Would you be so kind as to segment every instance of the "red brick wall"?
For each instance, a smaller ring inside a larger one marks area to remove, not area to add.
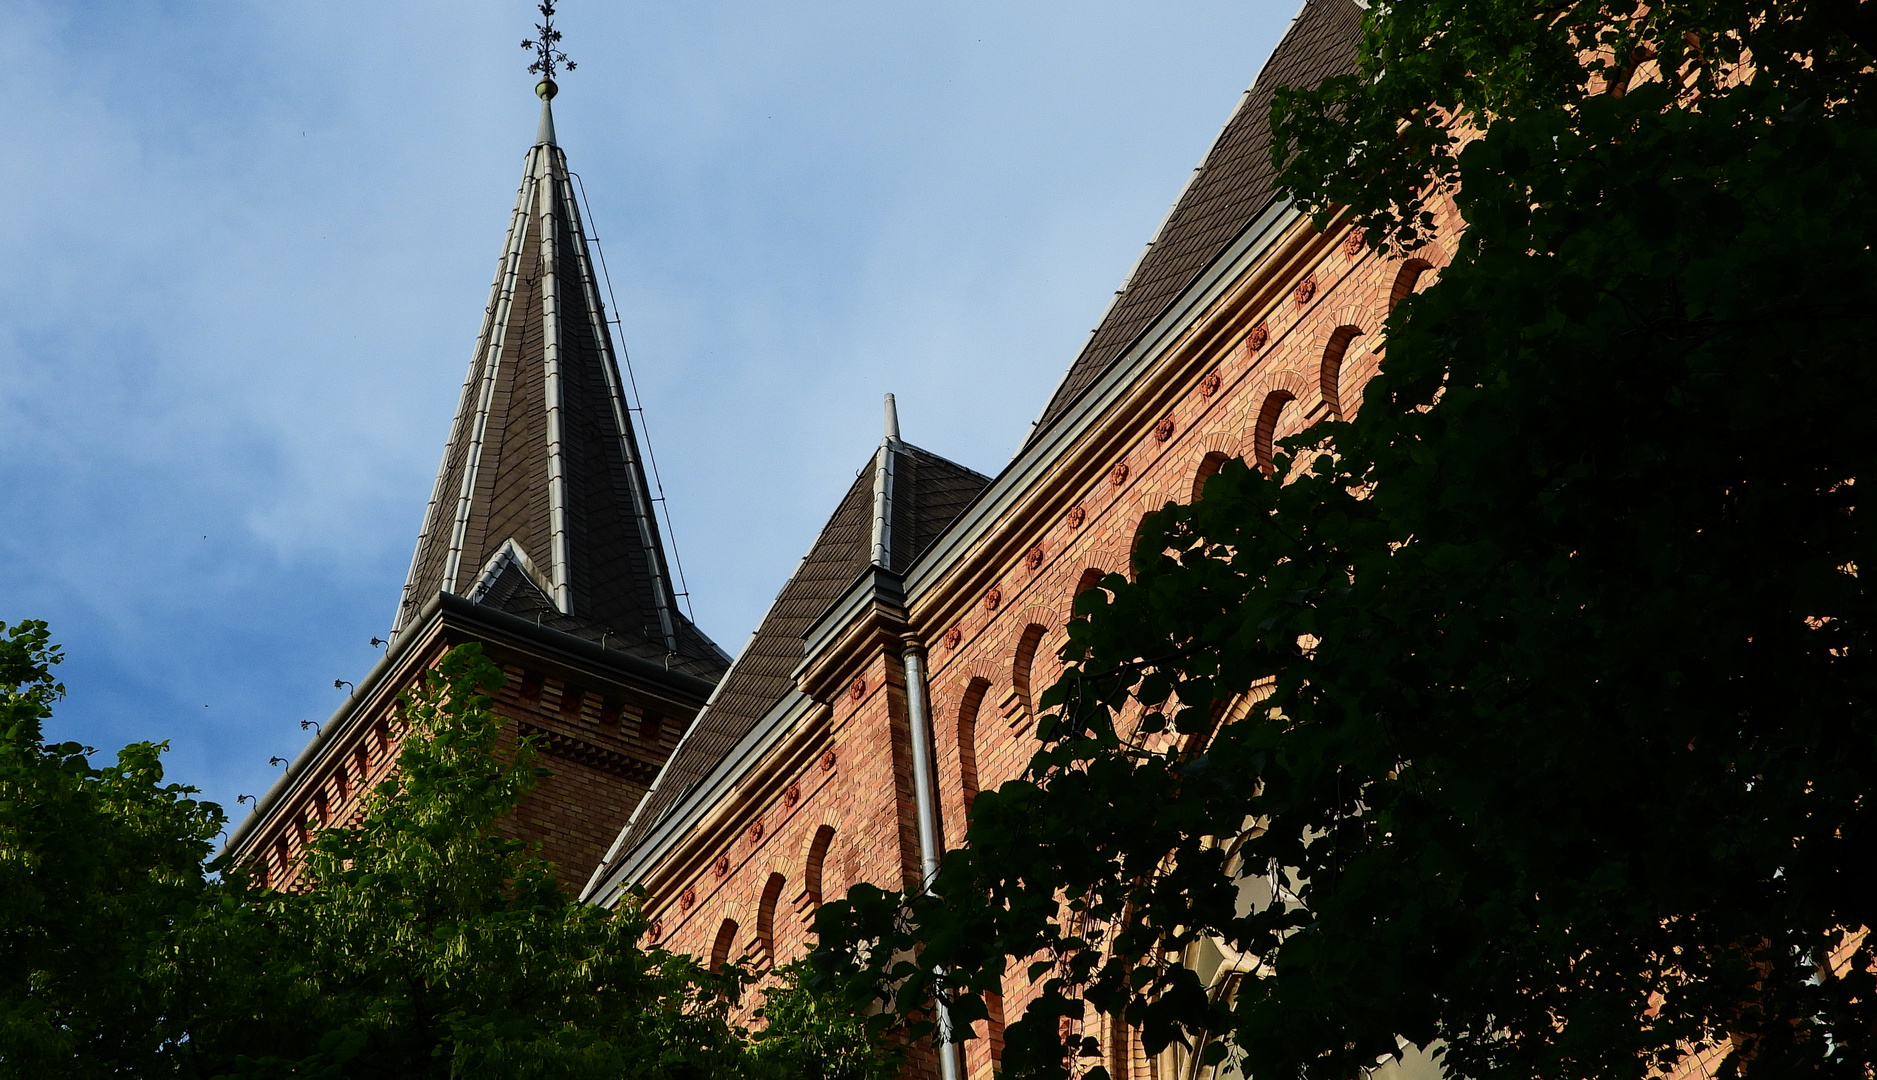
[[[496,646],[486,646],[509,678],[495,699],[495,710],[511,721],[501,737],[505,746],[524,733],[534,735],[539,748],[537,764],[550,772],[505,827],[507,832],[539,843],[541,855],[556,864],[562,884],[574,893],[581,889],[676,744],[693,711],[647,702],[605,675],[549,674],[539,665]],[[362,818],[364,797],[393,772],[403,730],[394,718],[398,690],[417,684],[455,640],[441,639],[425,647],[395,685],[373,693],[339,739],[326,747],[305,785],[273,810],[248,846],[275,888],[295,887],[300,857],[310,837],[321,827],[354,825]],[[645,722],[648,713],[661,719],[655,730]]]
[[[1223,343],[1156,362],[1177,365],[1180,392],[1155,412],[1109,417],[1084,439],[1117,436],[1123,452],[1047,473],[1051,490],[1030,503],[1065,507],[1046,521],[1015,515],[970,550],[988,563],[987,585],[942,607],[918,611],[914,630],[929,645],[929,679],[943,835],[950,846],[963,836],[967,791],[993,788],[1019,774],[1034,752],[1033,723],[1018,664],[1027,630],[1043,627],[1027,683],[1039,695],[1061,672],[1057,656],[1074,593],[1091,570],[1125,572],[1136,528],[1145,512],[1193,497],[1196,479],[1222,456],[1260,457],[1271,443],[1334,413],[1351,414],[1359,407],[1361,388],[1377,369],[1382,322],[1398,292],[1432,280],[1418,268],[1446,263],[1446,251],[1436,244],[1411,264],[1378,258],[1343,235],[1299,242],[1305,255],[1275,279],[1200,317],[1205,325],[1242,327]],[[746,830],[700,829],[652,875],[648,902],[661,944],[707,958],[728,921],[738,926],[729,956],[762,951],[756,930],[764,888],[780,873],[794,902],[786,929],[777,917],[775,957],[784,963],[808,949],[803,923],[812,904],[800,886],[815,830],[831,826],[835,838],[823,871],[822,895],[832,898],[859,880],[897,888],[917,881],[900,662],[886,645],[857,673],[866,690],[832,701],[828,745],[838,764],[747,783],[735,798],[766,804],[764,838],[753,843]],[[1031,993],[1019,973],[967,1048],[967,1074],[987,1076],[1001,1028],[997,1013],[1019,1016]],[[774,803],[786,789],[797,793],[791,807]],[[933,1062],[921,1059],[912,1073],[930,1073]],[[1126,1050],[1116,1065],[1139,1057]]]

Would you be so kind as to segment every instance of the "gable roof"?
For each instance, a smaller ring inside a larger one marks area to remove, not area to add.
[[[1250,223],[1276,198],[1269,115],[1274,91],[1279,87],[1312,86],[1329,76],[1354,70],[1360,45],[1362,8],[1353,0],[1307,0],[1198,168],[1039,417],[1030,434],[1031,442],[1060,417]]]
[[[692,724],[594,878],[596,882],[637,847],[692,788],[711,774],[767,713],[795,690],[794,673],[804,659],[804,634],[874,563],[876,497],[881,489],[877,475],[890,457],[891,520],[886,570],[902,573],[990,481],[987,476],[891,437],[860,472],[704,708]]]
[[[555,144],[550,106],[545,102],[537,143],[529,152],[520,191],[458,408],[392,627],[393,639],[438,592],[463,596],[712,680],[729,660],[678,608],[647,477],[564,152]]]

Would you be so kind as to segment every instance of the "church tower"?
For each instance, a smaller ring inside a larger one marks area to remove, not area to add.
[[[543,26],[542,111],[450,433],[382,658],[236,831],[229,850],[265,871],[276,888],[292,884],[300,852],[314,831],[357,819],[365,796],[393,767],[399,732],[393,717],[397,697],[454,645],[476,641],[510,676],[496,703],[519,735],[535,736],[549,775],[509,824],[515,834],[538,842],[571,886],[584,882],[728,666],[729,658],[680,611],[655,504],[566,158],[554,135],[553,28]]]

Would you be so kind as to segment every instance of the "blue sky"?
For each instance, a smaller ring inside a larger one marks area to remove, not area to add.
[[[169,740],[169,773],[226,805],[264,789],[307,737],[298,720],[323,720],[376,658],[368,640],[386,630],[453,410],[538,109],[519,45],[535,15],[525,0],[10,0],[0,14],[0,430],[0,621],[47,618],[69,655],[60,672],[70,691],[50,732],[111,751],[129,740]],[[575,62],[555,106],[560,141],[585,182],[619,304],[699,624],[735,652],[878,439],[880,394],[897,393],[906,438],[990,474],[1001,468],[1293,13],[1291,0],[1034,3],[565,3],[558,19]]]

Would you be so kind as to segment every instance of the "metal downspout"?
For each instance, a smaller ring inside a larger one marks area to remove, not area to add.
[[[908,641],[902,654],[906,681],[915,799],[922,877],[921,890],[928,893],[937,874],[941,855],[933,765],[933,742],[926,691],[923,650],[918,644]],[[942,1080],[960,1080],[962,1070],[959,1058],[962,1047],[952,1042],[952,1025],[948,1007],[936,994],[934,1002],[938,1029],[935,1046],[939,1059]],[[942,969],[934,973],[944,976]]]

